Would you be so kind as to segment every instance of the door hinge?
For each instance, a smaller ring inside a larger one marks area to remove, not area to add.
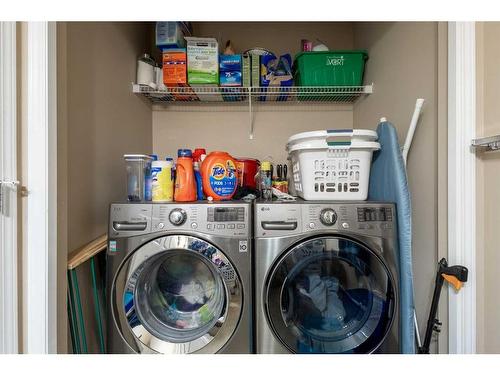
[[[0,214],[4,212],[3,207],[4,209],[4,198],[5,200],[4,188],[9,187],[12,189],[16,190],[18,188],[16,187],[20,185],[20,182],[16,180],[12,181],[0,180]]]

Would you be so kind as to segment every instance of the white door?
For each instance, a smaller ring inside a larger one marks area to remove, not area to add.
[[[0,22],[0,276],[0,353],[18,353],[18,345],[17,266],[17,196],[16,133],[16,22]]]

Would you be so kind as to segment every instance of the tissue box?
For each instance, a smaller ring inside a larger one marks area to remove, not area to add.
[[[220,55],[219,62],[219,71],[221,72],[232,71],[241,71],[242,67],[242,58],[240,54],[236,54],[232,55]]]
[[[242,75],[241,71],[226,71],[224,72],[220,72],[220,86],[227,87],[234,87],[241,86],[242,82]]]
[[[191,85],[218,85],[219,81],[219,73],[218,44],[216,39],[212,38],[206,38],[186,37],[187,45],[187,67],[188,83]]]

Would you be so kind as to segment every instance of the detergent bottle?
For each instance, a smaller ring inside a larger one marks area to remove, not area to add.
[[[177,163],[175,185],[174,200],[180,202],[188,202],[196,200],[196,183],[193,166],[192,153],[190,149],[179,149]]]
[[[196,148],[193,153],[193,158],[194,172],[196,181],[197,191],[197,200],[202,200],[204,199],[202,178],[200,168],[202,161],[202,156],[204,160],[205,155],[206,157],[206,153],[205,149],[201,148]]]
[[[226,152],[218,151],[213,151],[204,160],[202,164],[201,171],[203,183],[203,191],[207,197],[211,197],[215,200],[228,200],[232,198],[237,188],[237,172],[235,159]]]

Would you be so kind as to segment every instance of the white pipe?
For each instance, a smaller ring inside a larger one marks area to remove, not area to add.
[[[405,165],[406,165],[408,153],[411,146],[415,130],[417,125],[421,110],[425,100],[422,97],[416,100],[414,112],[411,121],[410,126],[406,138],[403,148],[402,153]]]

